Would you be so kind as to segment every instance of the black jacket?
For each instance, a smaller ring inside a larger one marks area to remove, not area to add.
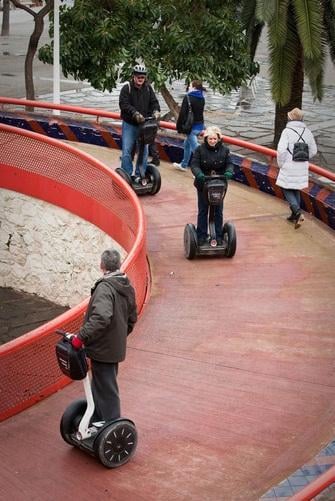
[[[116,272],[106,275],[97,281],[91,291],[91,297],[82,327],[80,329],[78,336],[83,342],[88,356],[94,360],[102,362],[113,363],[120,362],[125,359],[127,335],[132,331],[133,327],[137,320],[137,314],[134,290],[127,277],[123,272]]]
[[[226,171],[233,173],[233,165],[232,163],[229,149],[220,141],[214,148],[209,147],[206,141],[204,143],[197,147],[193,154],[191,165],[192,172],[195,177],[194,186],[198,189],[202,189],[202,186],[196,178],[200,171],[208,177],[213,170],[217,174],[223,175]]]
[[[202,97],[197,97],[190,95],[189,96],[192,110],[194,115],[194,119],[193,124],[198,124],[196,123],[203,124],[204,122],[204,113],[205,99]],[[185,95],[183,99],[179,115],[177,120],[176,127],[177,130],[180,134],[182,131],[182,124],[184,124],[187,116],[189,107],[188,104],[187,95]]]
[[[139,125],[133,118],[135,112],[141,113],[145,118],[151,116],[154,111],[160,111],[160,106],[152,87],[147,81],[139,89],[134,85],[133,81],[127,83],[121,88],[119,99],[119,105],[121,112],[121,118],[126,122],[133,125]]]

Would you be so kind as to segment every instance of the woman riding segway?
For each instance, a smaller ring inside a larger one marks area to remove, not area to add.
[[[227,180],[233,177],[233,169],[229,149],[222,143],[221,132],[218,127],[208,127],[204,133],[204,143],[195,150],[192,160],[191,169],[195,178],[194,185],[197,190],[198,205],[197,228],[190,224],[186,225],[184,234],[185,254],[188,259],[192,259],[197,254],[221,254],[231,258],[235,253],[236,247],[236,237],[234,225],[228,222],[223,225],[223,203],[227,187]]]

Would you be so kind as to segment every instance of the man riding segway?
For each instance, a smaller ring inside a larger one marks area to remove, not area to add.
[[[126,173],[126,177],[118,168],[118,173],[127,180],[130,178],[131,183],[135,189],[135,184],[141,183],[144,179],[147,171],[148,145],[153,139],[153,135],[157,132],[157,122],[160,117],[160,105],[152,87],[147,80],[147,68],[142,64],[136,64],[133,69],[133,75],[131,81],[126,83],[121,90],[119,98],[119,104],[121,112],[122,124],[122,146],[121,169]],[[140,150],[137,157],[135,169],[132,162],[134,146],[139,142]],[[148,129],[152,129],[151,133],[148,138]]]

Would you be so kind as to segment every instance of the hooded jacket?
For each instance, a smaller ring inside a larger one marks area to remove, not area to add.
[[[309,162],[298,162],[292,160],[292,155],[294,144],[298,139],[297,131],[299,135],[303,133],[303,140],[309,145],[309,158],[312,158],[317,152],[317,147],[312,133],[302,121],[289,121],[286,128],[282,132],[277,148],[277,162],[280,169],[276,182],[277,185],[285,189],[302,189],[308,187],[308,176]]]
[[[133,329],[133,327],[137,320],[137,314],[135,296],[134,290],[127,276],[123,273],[119,271],[107,274],[97,281],[91,291],[91,296],[90,300],[83,324],[79,331],[78,336],[84,344],[87,355],[92,359],[97,361],[111,363],[117,363],[123,361],[126,355],[126,348],[127,336]]]

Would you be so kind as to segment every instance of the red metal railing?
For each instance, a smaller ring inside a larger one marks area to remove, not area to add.
[[[86,115],[95,116],[97,121],[101,118],[109,118],[113,120],[120,120],[120,114],[115,112],[110,112],[105,110],[67,105],[56,104],[45,102],[20,99],[0,97],[0,104],[5,105],[13,105],[25,107],[31,107],[43,109],[56,110]],[[224,141],[228,144],[234,145],[250,151],[256,152],[272,159],[276,157],[277,155],[276,151],[270,148],[245,141],[240,139],[227,136],[223,136]],[[317,175],[322,176],[330,180],[335,182],[335,173],[328,171],[328,170],[313,164],[310,164],[310,171]],[[176,129],[175,124],[169,122],[161,121],[159,126],[163,129],[174,130]]]
[[[321,493],[330,486],[335,483],[335,465],[330,468],[316,479],[312,482],[306,486],[300,491],[293,496],[289,498],[289,501],[311,501],[316,496]],[[329,500],[331,499],[329,496]]]
[[[146,256],[145,227],[143,212],[136,195],[126,183],[110,169],[89,155],[69,145],[36,133],[5,125],[0,124],[0,187],[25,194],[48,202],[63,208],[92,223],[119,243],[128,253],[122,267],[127,273],[135,287],[138,309],[140,313],[147,299],[150,283],[150,275]],[[54,347],[57,340],[56,329],[60,328],[74,333],[81,326],[88,299],[74,308],[40,327],[17,339],[0,346],[0,421],[22,410],[67,384],[69,380],[61,375],[54,354]]]

